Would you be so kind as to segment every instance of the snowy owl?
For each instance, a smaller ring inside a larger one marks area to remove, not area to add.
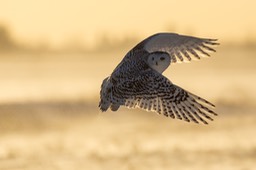
[[[215,107],[213,104],[202,98],[185,90],[182,88],[174,84],[162,74],[168,67],[171,63],[175,63],[189,61],[193,59],[199,59],[204,56],[210,56],[208,52],[216,52],[211,46],[219,44],[216,39],[210,39],[200,38],[172,33],[158,33],[147,38],[138,44],[126,54],[122,61],[118,65],[110,76],[104,79],[101,86],[99,107],[101,111],[106,111],[109,107],[113,111],[117,111],[121,105],[130,108],[139,108],[161,114],[168,117],[175,118],[189,122],[191,121],[197,123],[200,121],[207,125],[207,120],[213,120],[209,115],[218,115],[209,108]]]

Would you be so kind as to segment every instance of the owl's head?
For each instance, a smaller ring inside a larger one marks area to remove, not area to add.
[[[169,54],[165,52],[153,52],[148,55],[147,62],[150,67],[160,73],[161,73],[167,69],[170,64],[171,61],[170,58]]]

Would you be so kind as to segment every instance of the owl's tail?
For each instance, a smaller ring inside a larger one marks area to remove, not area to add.
[[[101,86],[100,97],[99,107],[102,112],[108,111],[107,110],[110,106],[109,94],[111,89],[109,86],[109,77],[108,77],[104,79]]]
[[[111,80],[110,82],[110,77],[108,77],[104,79],[102,85],[101,84],[100,98],[99,107],[102,112],[108,111],[109,106],[112,111],[117,111],[119,108],[121,104],[115,100],[115,97],[113,95],[113,84]]]
[[[101,99],[99,105],[100,110],[103,112],[107,111],[107,110],[110,106],[110,102],[105,101]]]

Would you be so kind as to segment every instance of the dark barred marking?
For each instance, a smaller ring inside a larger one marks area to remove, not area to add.
[[[188,50],[192,55],[198,59],[200,59],[200,56],[191,48],[187,48],[190,50]]]
[[[211,56],[203,50],[198,46],[194,48],[196,49],[195,50],[199,51],[203,54],[209,57]]]
[[[199,123],[194,117],[187,109],[186,105],[183,103],[181,103],[182,106],[185,113],[189,116],[190,120],[191,120],[196,123]]]
[[[189,61],[193,60],[192,59],[183,47],[181,50],[181,52],[188,60]]]
[[[181,61],[183,61],[184,60],[182,56],[179,51],[176,51],[175,54],[179,59]]]
[[[195,117],[205,124],[208,124],[203,118],[199,116],[197,112],[195,111],[193,107],[192,107],[187,103],[184,104],[187,106],[188,109],[189,107],[188,111],[192,112]]]
[[[177,109],[176,108],[175,103],[172,103],[172,107],[174,112],[178,119],[182,120],[182,118]]]
[[[210,47],[203,44],[200,44],[200,46],[207,50],[214,52],[216,52],[216,50],[212,48],[210,48]]]
[[[205,44],[214,45],[220,45],[220,43],[214,42],[218,40],[219,39],[204,39],[205,41],[204,42]]]

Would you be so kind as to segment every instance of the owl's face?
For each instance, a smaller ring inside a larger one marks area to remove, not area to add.
[[[153,69],[160,73],[161,73],[165,70],[167,69],[167,68],[170,64],[170,57],[168,53],[162,52],[153,52],[155,53],[150,53],[147,60],[149,66]]]

